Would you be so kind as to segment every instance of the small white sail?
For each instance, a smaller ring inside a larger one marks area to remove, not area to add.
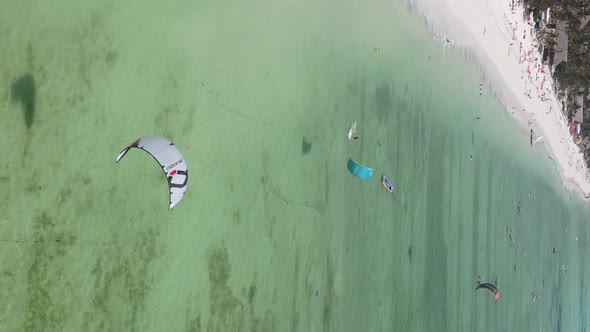
[[[535,140],[535,141],[531,144],[534,145],[540,141],[545,137],[543,136],[540,137],[536,139]]]
[[[355,136],[356,132],[356,129],[357,123],[358,122],[354,121],[351,126],[348,132],[348,133],[347,137],[349,141],[352,141]]]

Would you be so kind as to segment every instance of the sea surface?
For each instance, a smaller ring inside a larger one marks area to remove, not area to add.
[[[479,96],[480,73],[457,54],[435,41],[419,20],[407,13],[402,1],[267,1],[99,1],[3,1],[0,13],[0,131],[0,331],[576,331],[588,329],[588,292],[589,212],[587,205],[563,189],[550,157],[540,146],[530,147],[527,133],[518,128],[486,90]],[[144,135],[160,135],[174,142],[184,155],[190,174],[188,193],[175,208],[169,211],[166,182],[159,165],[146,153],[132,149],[118,165],[114,159],[125,146]],[[375,169],[372,180],[354,178],[345,168],[348,157]],[[485,290],[475,290],[478,280],[499,285],[499,303]],[[358,121],[359,140],[349,142],[345,135],[352,121]],[[386,174],[397,188],[392,195],[385,191],[378,178]],[[541,297],[532,302],[532,291]]]

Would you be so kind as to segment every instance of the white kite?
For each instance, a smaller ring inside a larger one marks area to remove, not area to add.
[[[138,148],[143,150],[149,154],[160,164],[168,182],[169,192],[169,209],[171,209],[180,202],[187,190],[188,176],[188,171],[186,163],[182,155],[176,146],[171,142],[161,137],[153,136],[146,136],[138,139],[130,145],[123,149],[116,158],[116,164],[120,161],[131,148]]]

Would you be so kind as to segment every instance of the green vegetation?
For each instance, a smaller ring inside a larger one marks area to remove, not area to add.
[[[567,90],[567,98],[564,102],[567,106],[570,121],[579,107],[578,96],[582,95],[585,109],[590,105],[589,95],[590,89],[590,22],[586,22],[590,17],[590,1],[586,0],[525,0],[527,10],[533,14],[537,21],[547,9],[551,8],[551,15],[558,20],[566,22],[568,43],[567,52],[567,61],[560,62],[555,68],[554,76],[560,96],[565,96],[563,92]],[[552,50],[558,47],[557,40],[557,33],[550,29],[544,29],[536,34],[547,49]],[[582,137],[590,136],[590,119],[588,111],[584,109],[584,119],[581,132]],[[590,166],[590,147],[584,151],[588,165]]]

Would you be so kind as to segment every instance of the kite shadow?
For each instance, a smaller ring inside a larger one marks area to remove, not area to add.
[[[31,74],[25,74],[20,77],[15,81],[11,85],[11,101],[14,103],[19,103],[21,107],[23,113],[25,125],[29,128],[32,126],[34,118],[35,113],[36,99],[36,88],[34,79]]]
[[[301,150],[302,154],[307,154],[311,151],[312,147],[312,142],[307,140],[304,136],[302,139]]]

